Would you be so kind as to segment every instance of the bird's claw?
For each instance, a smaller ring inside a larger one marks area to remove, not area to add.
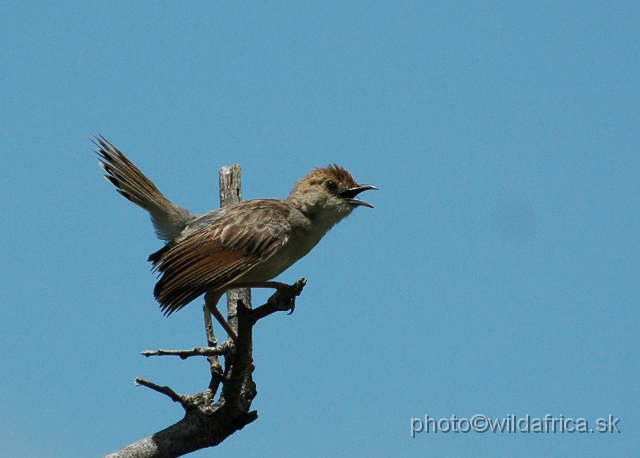
[[[281,287],[269,298],[268,303],[280,311],[289,311],[288,315],[292,314],[295,309],[295,298],[300,295],[306,283],[306,279],[302,278],[292,285],[284,285]]]
[[[269,298],[268,303],[275,308],[280,311],[289,311],[288,315],[294,312],[295,306],[295,297],[290,297],[288,289],[283,289],[279,290],[275,293]]]

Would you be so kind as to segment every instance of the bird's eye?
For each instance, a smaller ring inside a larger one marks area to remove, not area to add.
[[[325,184],[326,188],[330,191],[333,192],[337,191],[338,187],[338,185],[332,180],[328,180]]]

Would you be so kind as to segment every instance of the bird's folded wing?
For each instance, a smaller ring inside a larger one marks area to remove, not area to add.
[[[155,269],[162,274],[154,290],[154,295],[161,305],[162,311],[168,315],[178,310],[210,289],[221,289],[276,253],[288,240],[291,228],[286,219],[286,212],[277,206],[250,207],[251,200],[238,205],[233,211],[225,212],[224,217],[218,219],[212,224],[204,227],[190,234],[183,240],[168,249],[155,264]]]

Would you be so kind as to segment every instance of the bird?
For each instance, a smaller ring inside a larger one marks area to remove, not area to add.
[[[283,199],[254,199],[244,201],[196,215],[166,198],[151,181],[118,149],[102,135],[89,138],[97,148],[95,152],[107,179],[121,195],[148,212],[157,236],[166,244],[148,258],[159,277],[153,292],[162,312],[169,316],[204,294],[206,308],[220,321],[222,317],[215,307],[223,294],[237,285],[258,286],[276,277],[312,250],[329,230],[358,207],[375,207],[355,197],[367,190],[377,190],[376,186],[365,184],[360,186],[346,169],[335,164],[316,168],[296,182],[288,196]],[[230,329],[221,322],[228,334]]]

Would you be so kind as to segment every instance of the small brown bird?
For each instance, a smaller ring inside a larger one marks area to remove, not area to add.
[[[209,310],[216,314],[216,305],[222,295],[236,284],[258,284],[274,278],[308,253],[332,227],[348,215],[358,206],[374,207],[368,203],[355,198],[361,192],[377,188],[371,185],[358,185],[347,170],[336,165],[315,169],[296,183],[286,199],[257,199],[244,201],[197,216],[167,199],[143,173],[104,137],[99,136],[92,140],[96,146],[101,166],[106,173],[105,178],[113,184],[124,197],[149,212],[158,237],[167,243],[163,248],[148,257],[160,276],[153,293],[166,315],[172,314],[206,292],[205,301]]]

